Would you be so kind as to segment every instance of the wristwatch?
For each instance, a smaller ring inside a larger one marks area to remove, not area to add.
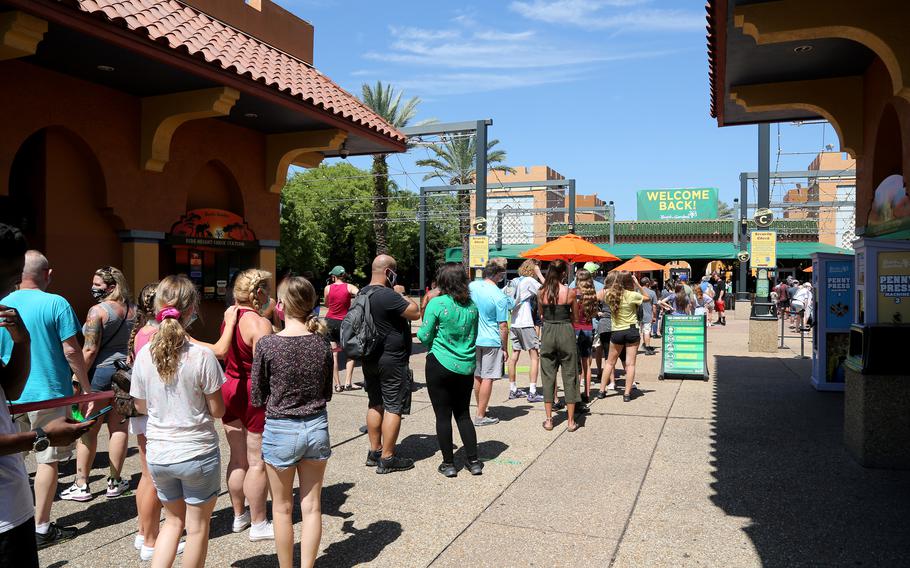
[[[38,427],[33,430],[36,434],[36,438],[33,444],[33,448],[36,453],[41,452],[47,449],[50,445],[50,441],[45,432],[42,428]]]

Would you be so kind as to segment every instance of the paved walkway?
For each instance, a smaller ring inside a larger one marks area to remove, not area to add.
[[[367,444],[360,431],[367,405],[362,391],[336,395],[329,407],[334,454],[327,471],[323,496],[324,530],[318,566],[335,568],[360,565],[406,567],[483,566],[907,566],[910,550],[906,520],[910,515],[910,473],[864,470],[847,457],[841,442],[843,404],[841,394],[815,392],[809,384],[810,361],[795,359],[793,349],[763,356],[747,352],[747,322],[730,321],[728,326],[708,329],[712,381],[656,381],[659,357],[639,357],[639,378],[645,395],[625,405],[617,394],[594,402],[581,430],[569,434],[561,416],[553,432],[542,430],[543,405],[507,400],[507,383],[497,383],[492,412],[502,423],[477,430],[485,474],[447,479],[439,476],[433,414],[425,388],[414,393],[413,413],[404,421],[399,451],[418,460],[414,471],[381,476],[363,465]],[[73,542],[41,551],[42,566],[127,566],[139,564],[132,543],[136,528],[133,498],[107,500],[102,496],[89,503],[55,502],[56,521],[78,526],[83,534]],[[207,565],[247,567],[276,566],[272,542],[254,543],[229,531],[232,514],[226,491],[218,498]],[[107,469],[102,445],[92,479],[95,492],[101,491]],[[418,381],[422,382],[423,354],[412,358]],[[127,472],[136,475],[137,458],[130,457]]]

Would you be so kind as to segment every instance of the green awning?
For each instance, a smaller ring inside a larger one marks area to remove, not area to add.
[[[855,254],[853,250],[836,247],[825,243],[811,242],[779,242],[777,245],[777,259],[810,259],[812,253],[820,252],[822,253],[843,254],[850,255]]]
[[[617,243],[612,246],[605,244],[597,245],[623,260],[627,260],[636,255],[658,261],[685,260],[735,260],[738,249],[731,243],[706,243],[690,242],[686,243],[646,242],[637,243]],[[824,243],[810,242],[779,242],[777,246],[778,259],[790,260],[795,259],[810,259],[813,252],[845,254],[853,254],[852,250],[839,248]],[[503,246],[501,251],[491,247],[490,257],[500,256],[512,260],[521,258],[520,253],[539,245],[531,244],[511,244]],[[446,262],[462,262],[461,248],[448,248],[446,252]]]

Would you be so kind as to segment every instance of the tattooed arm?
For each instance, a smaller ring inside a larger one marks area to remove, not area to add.
[[[103,323],[104,311],[101,307],[96,305],[90,308],[83,329],[85,340],[82,352],[85,362],[85,369],[91,369],[99,350],[101,344],[103,332]]]

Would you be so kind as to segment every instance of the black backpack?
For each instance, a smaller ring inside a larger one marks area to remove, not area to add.
[[[375,349],[378,337],[378,332],[373,320],[370,303],[370,296],[377,290],[373,288],[359,293],[352,302],[347,313],[341,322],[340,334],[341,346],[347,356],[352,359],[362,359],[370,355]]]

